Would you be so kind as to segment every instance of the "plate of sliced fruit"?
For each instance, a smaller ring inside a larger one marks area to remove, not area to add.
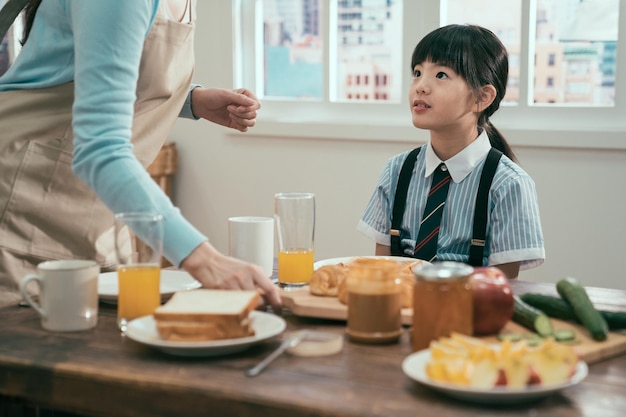
[[[405,358],[402,365],[403,372],[413,380],[451,397],[471,402],[496,404],[517,403],[542,399],[556,392],[580,383],[588,374],[587,364],[578,358],[573,348],[548,339],[537,345],[529,346],[525,341],[513,342],[507,340],[494,344],[487,343],[479,339],[453,333],[450,338],[443,338],[431,343],[430,348],[416,352]]]

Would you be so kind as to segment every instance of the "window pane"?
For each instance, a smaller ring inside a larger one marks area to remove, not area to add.
[[[536,21],[535,66],[535,79],[533,96],[535,104],[549,104],[591,106],[614,106],[615,96],[616,51],[618,35],[619,0],[538,0]]]
[[[522,14],[521,0],[442,0],[442,19],[445,24],[476,24],[487,28],[496,34],[507,50],[509,57],[509,73],[507,89],[503,104],[513,104],[518,102],[519,98],[520,72],[521,20]]]
[[[264,97],[297,98],[321,99],[323,95],[323,76],[324,72],[323,51],[324,38],[321,32],[320,17],[320,0],[263,0],[264,46]]]
[[[619,0],[536,0],[535,37],[529,48],[534,57],[529,62],[534,66],[529,73],[532,80],[529,93],[529,105],[588,106],[614,106]],[[520,40],[521,4],[519,0],[502,1],[496,0],[442,0],[444,20],[448,23],[476,23],[491,29],[504,43],[509,53],[510,72],[505,103],[517,102],[519,97],[520,76],[519,65]]]
[[[401,85],[403,71],[402,62],[402,0],[336,0],[337,11],[336,40],[336,55],[331,57],[332,63],[330,101],[380,101],[399,102],[402,96]]]

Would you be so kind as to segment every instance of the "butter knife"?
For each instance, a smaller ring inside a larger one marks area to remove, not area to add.
[[[279,356],[287,349],[296,346],[305,338],[307,331],[299,331],[289,337],[282,342],[280,346],[255,366],[250,368],[245,371],[245,374],[250,377],[257,376],[264,369],[275,359]]]

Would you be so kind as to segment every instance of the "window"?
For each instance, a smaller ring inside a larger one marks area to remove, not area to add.
[[[324,54],[325,38],[329,38],[328,67],[329,99],[334,102],[375,97],[380,100],[384,97],[392,97],[397,103],[400,99],[400,81],[402,77],[400,49],[396,47],[401,43],[401,10],[402,0],[338,0],[329,3],[331,27],[327,35],[320,29],[325,2],[316,0],[263,0],[262,4],[263,36],[262,51],[257,52],[263,59],[263,98],[323,99],[325,68]],[[399,81],[394,85],[369,85],[369,77],[385,76]],[[352,83],[353,77],[358,82]]]
[[[548,56],[548,66],[552,66],[551,67],[555,66],[556,62],[556,54],[554,53],[549,53]]]
[[[621,117],[625,112],[626,87],[619,85],[618,56],[626,54],[626,42],[619,43],[619,0],[386,0],[234,0],[235,38],[235,78],[237,86],[250,87],[262,98],[264,107],[259,119],[271,135],[294,130],[283,128],[293,123],[300,125],[304,136],[411,141],[427,139],[426,135],[411,126],[406,96],[411,80],[409,61],[414,46],[423,36],[440,25],[452,23],[475,23],[491,29],[507,47],[510,67],[506,98],[493,121],[514,144],[558,146],[562,143],[551,132],[563,130],[578,136],[577,140],[561,144],[569,146],[626,148],[626,139],[618,133],[626,130],[626,118]],[[607,132],[607,142],[585,132]]]
[[[331,102],[352,101],[355,93],[362,100],[391,101],[397,102],[401,101],[402,57],[400,53],[401,49],[397,47],[402,42],[402,0],[338,0],[330,3],[329,74],[329,98]],[[343,81],[354,73],[360,73],[363,77],[363,82],[358,91]],[[398,81],[394,84],[370,83],[370,78],[380,79],[388,77]]]
[[[528,3],[528,12],[531,23],[528,28],[529,38],[529,50],[535,52],[534,68],[529,68],[538,80],[561,79],[552,85],[553,94],[548,102],[561,105],[577,105],[591,107],[614,106],[615,81],[614,75],[618,26],[619,2],[615,0],[536,0]],[[521,43],[522,0],[501,1],[497,0],[447,0],[448,12],[448,22],[458,23],[471,22],[490,28],[502,40],[510,54],[519,54]],[[529,98],[528,105],[537,105],[547,103],[541,90],[542,84],[528,85]],[[570,95],[566,91],[579,88],[569,84],[585,84],[586,95]],[[512,72],[516,72],[520,61],[511,61]],[[534,29],[534,39],[529,37]]]
[[[302,1],[277,0],[273,1],[263,1],[263,59],[264,63],[263,86],[263,97],[272,97],[321,99],[323,95],[323,73],[324,67],[323,50],[324,34],[320,29],[320,18],[321,10],[317,1]]]

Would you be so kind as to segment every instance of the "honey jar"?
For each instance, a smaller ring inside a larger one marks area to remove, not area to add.
[[[456,332],[471,336],[473,332],[473,297],[470,279],[473,270],[471,266],[461,263],[448,261],[423,265],[414,269],[415,281],[413,302],[412,343],[413,352],[429,348],[430,342],[439,338],[449,336],[452,332]]]

